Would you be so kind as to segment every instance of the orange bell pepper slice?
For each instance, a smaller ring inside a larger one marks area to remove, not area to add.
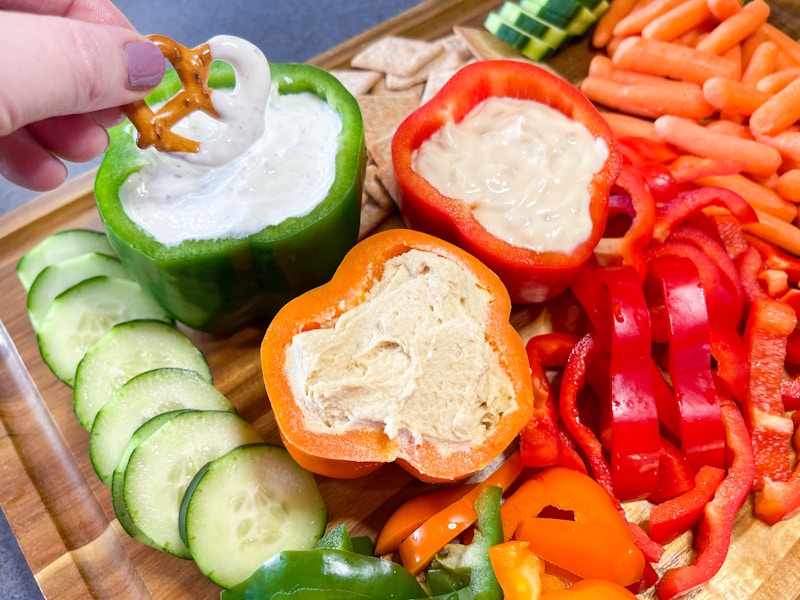
[[[518,525],[528,517],[535,517],[546,507],[550,506],[566,511],[573,511],[575,521],[595,526],[630,540],[632,535],[626,521],[619,511],[615,503],[604,488],[588,475],[563,467],[552,467],[539,472],[528,479],[506,499],[501,509],[505,540],[511,539]]]
[[[562,590],[566,588],[566,584],[555,575],[545,572],[545,566],[544,561],[529,550],[529,543],[525,541],[512,540],[488,548],[490,561],[496,577],[504,593],[504,600],[537,600],[541,595],[549,592]]]
[[[603,579],[625,586],[637,583],[641,580],[645,565],[644,556],[630,537],[615,534],[604,528],[582,522],[563,519],[536,517],[528,517],[515,530],[515,539],[527,541],[531,551],[544,560],[560,567],[584,579]]]
[[[636,596],[626,588],[615,583],[600,579],[586,579],[578,581],[567,589],[558,591],[549,592],[541,595],[540,600],[636,600]]]
[[[428,565],[439,550],[471,526],[478,519],[474,506],[475,500],[484,487],[493,485],[505,490],[513,483],[523,470],[520,454],[517,450],[507,458],[505,462],[483,481],[451,504],[429,518],[400,543],[398,548],[401,564],[415,575]]]

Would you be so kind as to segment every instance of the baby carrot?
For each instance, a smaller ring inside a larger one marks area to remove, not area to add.
[[[709,117],[715,112],[715,108],[706,100],[703,90],[698,84],[694,83],[664,79],[662,83],[656,85],[650,84],[637,84],[625,86],[622,90],[622,97],[643,109],[649,109],[660,115],[673,115],[693,119],[701,119]]]
[[[777,44],[767,39],[756,46],[746,63],[741,78],[741,82],[748,85],[754,85],[766,76],[774,72],[777,61],[778,51]]]
[[[742,229],[746,232],[750,233],[758,237],[771,242],[784,250],[796,255],[800,255],[800,228],[792,223],[781,220],[767,213],[757,210],[758,222],[742,224]]]
[[[616,137],[636,137],[656,140],[657,138],[653,122],[649,120],[617,112],[605,111],[601,111],[604,120],[608,123]]]
[[[755,84],[758,90],[767,92],[774,94],[780,91],[799,77],[800,77],[800,67],[789,69],[777,70],[773,73],[764,76]]]
[[[697,49],[716,54],[722,54],[745,39],[765,24],[770,13],[770,6],[763,0],[753,0],[746,4],[735,14],[715,27],[704,39],[698,42]]]
[[[587,77],[580,83],[580,89],[584,95],[594,102],[608,108],[636,116],[650,118],[655,118],[659,115],[653,110],[646,107],[644,108],[625,98],[623,91],[626,86],[618,82],[608,79],[596,77]]]
[[[783,173],[779,178],[777,183],[776,190],[780,195],[788,200],[796,203],[800,203],[800,169],[792,169]]]
[[[641,32],[642,37],[668,41],[674,40],[712,17],[706,0],[686,0],[651,21]]]
[[[707,158],[703,158],[687,154],[683,154],[667,166],[676,183],[692,183],[702,177],[714,175],[728,175],[740,173],[744,169],[745,164],[734,160],[723,160]]]
[[[800,44],[791,37],[779,29],[766,22],[761,28],[764,34],[777,45],[780,50],[791,58],[796,65],[800,65]]]
[[[661,76],[642,73],[632,70],[619,68],[613,65],[612,59],[606,56],[600,55],[595,55],[590,62],[588,76],[606,78],[627,85],[635,84],[654,85],[660,85],[664,83],[676,83],[672,80],[668,80]]]
[[[742,41],[742,52],[743,64],[747,64],[751,59],[754,52],[760,44],[766,41],[771,41],[767,37],[762,28],[759,29]]]
[[[766,187],[740,174],[700,177],[697,181],[700,185],[725,188],[738,194],[748,202],[754,209],[771,215],[783,221],[790,222],[797,216],[797,206],[785,200],[778,194]]]
[[[738,76],[740,66],[721,56],[676,44],[635,36],[624,39],[617,48],[612,58],[613,64],[619,67],[700,84],[712,76],[719,76],[734,79]]]
[[[723,21],[729,18],[738,12],[742,6],[740,0],[707,0],[708,7],[712,15],[719,21]]]
[[[660,138],[690,153],[700,156],[721,159],[733,157],[748,164],[745,171],[752,174],[766,176],[777,170],[781,163],[781,157],[777,150],[752,140],[742,139],[706,129],[693,120],[668,115],[657,118],[655,124],[656,131]]]
[[[753,140],[754,139],[752,133],[747,125],[738,123],[728,119],[716,119],[708,122],[705,126],[707,131],[714,131],[741,138]]]
[[[613,30],[619,21],[630,13],[637,4],[637,0],[612,0],[607,10],[600,18],[596,24],[592,37],[592,45],[598,48],[604,47],[610,40],[613,34]]]
[[[711,106],[726,112],[742,115],[751,115],[758,107],[771,98],[772,94],[759,91],[750,86],[735,80],[719,77],[713,77],[706,80],[702,87],[704,98]]]
[[[654,0],[647,4],[632,11],[617,23],[613,31],[614,35],[628,36],[639,34],[651,22],[656,18],[682,3],[684,0]]]
[[[776,93],[753,112],[749,122],[751,128],[755,134],[774,135],[783,131],[800,119],[800,78],[797,78],[780,91]]]
[[[800,131],[789,129],[773,136],[759,135],[755,135],[756,141],[767,145],[777,150],[783,158],[798,164],[800,164]]]

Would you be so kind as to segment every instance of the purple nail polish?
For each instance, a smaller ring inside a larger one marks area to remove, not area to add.
[[[165,59],[158,47],[148,42],[132,42],[125,45],[125,51],[127,60],[129,84],[131,89],[148,89],[154,87],[160,83],[165,73]]]

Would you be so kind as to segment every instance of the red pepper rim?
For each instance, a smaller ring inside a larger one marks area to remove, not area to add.
[[[610,190],[622,167],[622,159],[613,132],[592,103],[575,87],[564,80],[533,64],[511,60],[492,60],[473,63],[462,68],[448,81],[434,98],[406,118],[397,129],[392,142],[393,164],[401,192],[399,206],[403,213],[403,197],[412,190],[424,197],[429,209],[451,225],[458,245],[481,256],[501,256],[503,261],[549,271],[573,268],[587,261],[604,232]],[[588,238],[570,252],[537,251],[511,244],[488,232],[478,221],[465,203],[442,194],[412,169],[412,153],[426,140],[452,119],[458,123],[479,103],[494,96],[538,101],[583,124],[593,136],[602,138],[608,147],[609,155],[600,171],[596,173],[589,185],[591,199],[590,210],[593,228]],[[463,90],[469,90],[469,102],[463,102]]]

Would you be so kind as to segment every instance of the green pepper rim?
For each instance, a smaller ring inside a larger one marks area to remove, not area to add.
[[[297,217],[290,217],[278,224],[269,226],[248,236],[196,240],[192,239],[170,246],[161,243],[129,217],[122,206],[118,190],[127,177],[143,167],[142,152],[136,145],[128,121],[110,130],[110,146],[99,168],[95,181],[95,195],[102,220],[134,249],[156,261],[171,261],[230,253],[247,246],[267,245],[292,237],[331,214],[361,183],[357,180],[362,170],[359,163],[363,162],[364,129],[362,116],[358,103],[337,78],[320,67],[302,63],[270,63],[271,81],[278,84],[278,94],[309,92],[326,102],[342,119],[342,127],[337,139],[338,146],[335,161],[335,178],[325,198],[308,214]],[[235,84],[235,73],[229,64],[217,61],[212,64],[208,84],[213,89],[232,88]],[[169,98],[181,87],[176,72],[170,70],[158,88],[146,98],[150,105]]]

